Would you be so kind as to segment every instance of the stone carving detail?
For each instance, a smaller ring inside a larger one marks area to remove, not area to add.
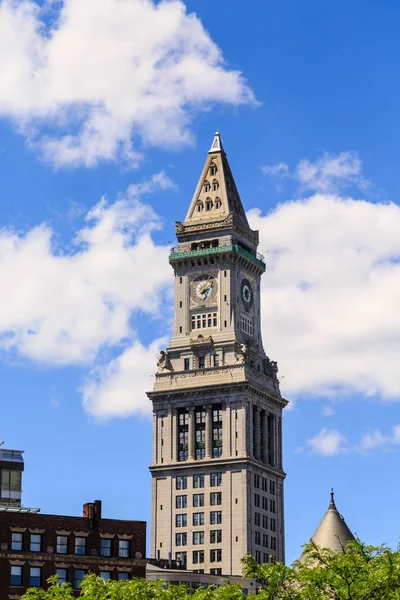
[[[201,334],[199,334],[197,338],[193,339],[191,337],[190,341],[191,345],[205,344],[209,345],[213,345],[214,342],[212,336],[205,337]]]
[[[93,556],[97,556],[98,553],[96,549],[94,547],[91,551],[91,555]]]
[[[171,362],[167,353],[167,352],[161,350],[157,362],[158,372],[168,371],[172,371],[173,370]]]
[[[2,543],[0,547],[2,551],[4,551],[8,549],[8,544],[6,543]]]
[[[181,233],[184,232],[185,228],[185,227],[182,222],[177,221],[175,222],[176,226],[176,231],[177,233]]]
[[[235,361],[236,364],[242,364],[246,362],[248,350],[248,346],[245,344],[241,344],[237,342],[234,347]]]
[[[276,361],[271,361],[267,356],[264,362],[264,370],[265,374],[274,379],[277,379],[278,368],[277,363]]]
[[[49,545],[48,547],[47,545],[46,551],[47,553],[52,554],[53,552],[53,547]]]

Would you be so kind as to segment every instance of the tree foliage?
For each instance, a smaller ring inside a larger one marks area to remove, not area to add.
[[[341,553],[334,553],[330,550],[318,548],[315,544],[311,543],[306,546],[302,558],[289,567],[279,563],[258,565],[250,554],[243,559],[244,576],[258,581],[258,593],[257,600],[400,600],[400,549],[393,551],[384,545],[377,547],[366,545],[357,540],[348,543]],[[245,597],[240,586],[227,584],[221,586],[191,591],[184,585],[167,587],[163,581],[150,582],[140,579],[125,581],[105,581],[94,575],[87,575],[83,581],[79,598],[89,600],[190,600],[243,600]],[[71,600],[76,597],[70,584],[57,585],[57,577],[51,577],[48,591],[35,588],[28,590],[21,600]]]

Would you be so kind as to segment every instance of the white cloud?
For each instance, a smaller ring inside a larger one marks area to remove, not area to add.
[[[336,413],[335,412],[332,406],[326,405],[327,406],[323,406],[322,411],[323,416],[328,417],[332,416]]]
[[[280,177],[284,176],[288,174],[289,168],[287,164],[282,162],[273,165],[269,165],[263,166],[261,168],[262,173],[269,176],[273,177],[280,176]]]
[[[259,210],[252,210],[249,215],[252,227],[260,231],[260,250],[267,250],[267,272],[262,279],[262,324],[267,353],[279,363],[283,391],[288,397],[305,393],[330,397],[353,392],[395,400],[400,400],[400,380],[398,376],[398,359],[400,347],[400,207],[395,204],[372,203],[329,195],[316,195],[306,200],[281,204],[269,215],[263,217]]]
[[[153,230],[160,227],[159,219],[150,206],[143,203],[138,199],[136,187],[132,186],[127,193],[111,205],[104,198],[87,214],[84,226],[77,232],[70,252],[56,245],[53,231],[48,225],[41,225],[24,233],[3,229],[0,233],[0,288],[9,292],[0,296],[0,348],[16,352],[21,356],[51,364],[91,364],[102,346],[112,346],[133,335],[130,320],[134,311],[149,315],[157,315],[163,296],[171,281],[166,247],[155,244],[151,236]],[[172,186],[172,182],[162,172],[143,186],[147,190]]]
[[[105,366],[98,366],[93,369],[86,380],[83,389],[84,410],[98,418],[108,418],[114,416],[126,416],[133,413],[150,414],[152,408],[151,403],[145,393],[152,389],[154,381],[153,377],[156,370],[157,357],[162,346],[167,344],[168,338],[154,340],[147,348],[137,340],[117,357]]]
[[[375,430],[370,433],[364,434],[361,439],[358,449],[361,453],[367,452],[379,447],[392,447],[396,445],[400,445],[400,425],[397,425],[392,428],[391,434],[387,435],[382,434],[380,430]]]
[[[196,15],[187,13],[184,3],[178,0],[158,3],[140,0],[65,0],[58,3],[46,2],[42,8],[33,0],[3,0],[0,4],[0,117],[11,118],[27,139],[31,147],[39,150],[45,159],[56,165],[95,165],[98,161],[122,158],[134,165],[140,158],[139,138],[146,144],[162,146],[180,146],[191,142],[189,123],[193,115],[215,103],[254,104],[256,100],[239,72],[228,69],[219,50]]]
[[[320,192],[331,192],[336,191],[340,188],[349,186],[351,184],[361,187],[366,187],[367,181],[361,176],[362,163],[357,153],[348,151],[335,155],[326,153],[314,162],[304,159],[299,162],[296,169],[296,177],[300,184],[302,189]]]
[[[307,440],[305,445],[311,449],[312,453],[330,457],[347,451],[345,444],[347,441],[345,437],[337,430],[330,430],[323,428],[315,437]]]

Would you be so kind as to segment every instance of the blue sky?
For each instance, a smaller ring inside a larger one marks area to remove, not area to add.
[[[1,436],[7,446],[25,449],[24,503],[46,512],[79,514],[82,503],[100,497],[107,517],[150,519],[151,409],[143,391],[152,387],[158,349],[167,343],[171,330],[172,273],[166,257],[174,236],[174,221],[184,218],[215,130],[220,131],[249,219],[260,232],[260,251],[266,254],[268,268],[263,283],[263,333],[266,352],[279,363],[282,391],[292,402],[284,421],[284,464],[286,471],[286,541],[288,562],[296,558],[326,509],[331,486],[335,487],[337,504],[352,530],[368,543],[397,545],[396,519],[400,489],[397,473],[400,447],[398,358],[400,350],[400,217],[398,176],[400,16],[398,3],[254,0],[246,5],[236,0],[154,4],[132,0],[65,0],[61,3],[0,1],[0,361]]]

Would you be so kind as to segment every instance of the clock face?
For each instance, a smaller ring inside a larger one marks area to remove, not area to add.
[[[194,279],[191,283],[191,287],[190,291],[191,299],[197,304],[211,304],[215,300],[217,293],[217,282],[214,276],[205,274]]]
[[[250,283],[247,279],[243,279],[241,285],[241,289],[242,301],[246,309],[249,310],[251,307],[253,303],[253,292],[252,287]]]

